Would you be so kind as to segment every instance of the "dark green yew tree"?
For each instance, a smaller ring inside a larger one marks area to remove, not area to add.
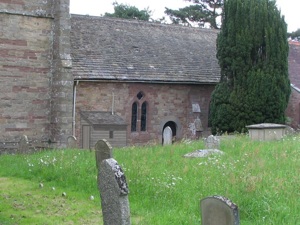
[[[209,120],[213,133],[234,132],[234,131],[245,132],[245,126],[258,123],[285,123],[285,110],[288,103],[290,92],[290,84],[288,76],[288,55],[287,26],[276,5],[275,1],[269,0],[225,0],[222,19],[222,27],[217,39],[217,56],[221,70],[221,78],[220,82],[216,87],[212,95]]]

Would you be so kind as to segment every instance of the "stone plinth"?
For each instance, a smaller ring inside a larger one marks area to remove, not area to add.
[[[247,126],[246,127],[249,131],[249,135],[252,140],[266,141],[275,140],[280,140],[284,135],[286,126],[281,124],[263,123],[259,124],[258,124]]]

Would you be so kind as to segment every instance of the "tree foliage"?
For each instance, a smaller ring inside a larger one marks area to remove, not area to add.
[[[300,41],[300,29],[297,29],[296,31],[289,33],[288,32],[288,37],[294,40]]]
[[[191,26],[191,23],[198,23],[199,26],[202,27],[206,24],[210,24],[210,27],[213,28],[218,29],[219,27],[216,20],[220,16],[222,5],[223,7],[223,0],[187,0],[194,3],[194,5],[192,5],[176,10],[165,8],[165,15],[166,13],[174,24],[181,24],[189,26]]]
[[[241,132],[245,131],[245,126],[253,124],[266,122],[275,123],[285,123],[285,111],[289,99],[290,91],[290,84],[288,76],[288,54],[287,27],[285,22],[279,11],[276,7],[275,2],[271,0],[225,0],[222,18],[222,27],[217,39],[217,56],[221,70],[221,80],[213,92],[210,107],[210,114],[209,121],[212,127],[212,133],[232,132],[236,131]]]
[[[147,8],[148,9],[139,10],[137,7],[124,4],[120,4],[116,2],[113,3],[114,7],[114,13],[105,13],[105,15],[103,16],[110,17],[114,17],[128,19],[133,19],[140,20],[149,21],[151,15],[151,11]]]

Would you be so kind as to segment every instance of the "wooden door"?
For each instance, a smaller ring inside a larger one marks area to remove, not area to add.
[[[90,126],[86,125],[83,125],[82,128],[82,148],[85,149],[90,149]]]

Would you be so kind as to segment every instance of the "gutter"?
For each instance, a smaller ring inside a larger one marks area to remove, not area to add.
[[[290,85],[290,86],[299,93],[300,93],[300,88],[297,87],[293,84]]]
[[[75,77],[74,81],[80,82],[78,81],[89,82],[98,82],[103,83],[107,82],[116,83],[138,83],[163,84],[192,84],[197,85],[202,84],[215,85],[219,83],[221,81],[209,82],[202,82],[184,81],[165,81],[147,80],[119,80],[101,79],[102,80],[94,79],[76,79]]]

